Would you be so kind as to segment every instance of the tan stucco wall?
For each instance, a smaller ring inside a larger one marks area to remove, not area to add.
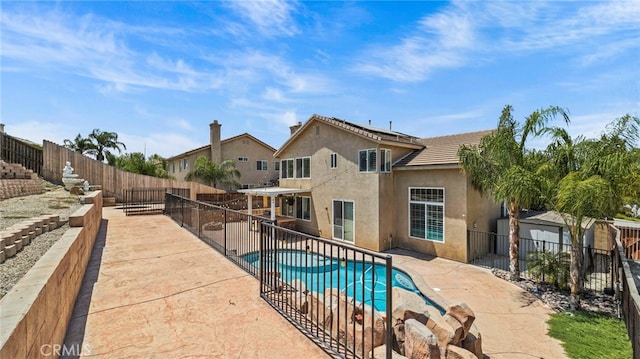
[[[176,180],[183,181],[188,172],[192,169],[195,161],[199,156],[206,156],[209,160],[211,156],[209,146],[198,151],[193,152],[188,155],[180,156],[175,159],[168,162],[168,174],[176,179]],[[188,161],[188,168],[186,169],[182,168],[178,163],[184,161],[185,157]]]
[[[389,234],[393,233],[394,221],[392,205],[393,191],[393,175],[385,173],[360,173],[358,167],[358,150],[375,148],[380,149],[375,142],[323,123],[317,122],[302,129],[295,142],[289,144],[277,159],[281,160],[311,156],[311,179],[280,179],[280,187],[310,189],[313,193],[311,203],[311,221],[297,220],[296,229],[328,238],[333,238],[332,218],[333,214],[332,204],[334,200],[354,201],[355,218],[355,245],[377,251],[386,250]],[[392,158],[396,160],[407,153],[407,149],[384,147],[392,150]],[[337,153],[338,165],[334,170],[330,168],[330,153]],[[320,232],[313,233],[316,227]]]
[[[242,136],[232,140],[223,142],[222,147],[222,161],[229,159],[234,161],[237,169],[241,172],[241,176],[237,181],[242,184],[254,187],[263,187],[263,183],[274,181],[278,179],[278,173],[274,168],[275,159],[273,155],[274,152],[263,145],[253,140],[250,137]],[[268,171],[257,171],[257,160],[263,160],[268,162]],[[239,162],[238,157],[247,157],[249,162]]]
[[[221,146],[222,150],[221,157],[223,161],[229,159],[234,161],[237,169],[241,172],[241,177],[237,180],[240,184],[252,187],[262,187],[264,183],[276,180],[278,177],[278,173],[274,168],[274,162],[273,151],[249,137],[245,136],[240,136],[232,140],[224,141]],[[198,157],[204,156],[211,160],[211,154],[210,147],[205,147],[200,150],[181,156],[177,156],[169,162],[168,174],[174,177],[178,180],[182,180],[193,167],[195,161]],[[266,160],[268,163],[268,171],[257,171],[257,160]],[[186,157],[189,168],[180,170],[179,161],[183,161]],[[238,157],[247,157],[249,162],[242,162],[238,161]]]
[[[483,232],[491,232],[495,233],[497,230],[497,219],[500,218],[500,204],[495,202],[488,196],[482,196],[472,185],[470,180],[467,180],[467,205],[468,203],[466,219],[468,228]]]
[[[464,262],[466,258],[467,202],[466,178],[461,173],[459,169],[445,169],[441,170],[415,171],[396,171],[395,186],[396,192],[395,201],[397,230],[393,240],[393,246]],[[409,216],[408,212],[409,206],[409,187],[427,187],[444,188],[445,202],[445,233],[443,242],[439,242],[409,237]]]

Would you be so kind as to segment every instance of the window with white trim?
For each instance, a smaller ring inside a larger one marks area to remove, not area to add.
[[[337,168],[337,153],[331,153],[330,156],[330,168],[334,169]]]
[[[354,214],[354,202],[345,200],[333,200],[333,238],[353,242],[354,240],[355,219]]]
[[[183,161],[184,161],[183,167],[186,171],[188,168],[188,159],[184,159]]]
[[[249,161],[248,157],[239,157],[238,160],[240,162],[247,162]]]
[[[307,220],[310,220],[310,204],[311,198],[309,197],[296,197],[296,218]]]
[[[281,169],[281,178],[294,178],[294,159],[286,159],[281,161],[282,164]]]
[[[296,158],[296,172],[295,177],[298,178],[310,178],[310,157],[303,157],[301,158]]]
[[[359,172],[376,172],[376,165],[377,161],[376,154],[376,149],[368,149],[364,150],[359,150]]]
[[[257,163],[257,168],[255,168],[259,171],[267,171],[268,169],[268,161],[264,160],[258,160]]]
[[[278,161],[274,161],[274,170],[276,171],[280,171],[280,162]]]
[[[391,150],[387,149],[381,149],[380,152],[380,172],[391,172]]]
[[[414,188],[409,188],[409,233],[410,237],[441,242],[444,242],[444,188],[439,188],[418,187]]]

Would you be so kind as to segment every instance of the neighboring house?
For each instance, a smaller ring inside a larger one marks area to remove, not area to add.
[[[279,170],[279,163],[275,162],[273,155],[276,150],[272,147],[247,133],[241,134],[221,141],[221,126],[216,119],[210,126],[210,144],[186,152],[167,159],[169,175],[178,180],[183,180],[193,167],[195,161],[198,157],[203,156],[218,164],[226,160],[232,160],[242,176],[236,180],[241,184],[241,188],[249,188],[271,186],[277,182]],[[220,188],[229,190],[232,188]]]
[[[352,123],[339,119],[313,115],[306,123],[291,127],[292,135],[274,155],[281,163],[279,189],[240,191],[253,195],[267,195],[280,200],[281,215],[296,218],[296,229],[311,234],[352,243],[357,246],[377,251],[398,247],[461,261],[467,261],[467,227],[485,231],[495,230],[495,221],[499,216],[501,208],[489,199],[481,197],[462,171],[457,154],[461,144],[478,144],[482,136],[491,132],[485,131],[422,139],[390,130]]]
[[[569,230],[560,214],[555,211],[536,211],[534,212],[522,212],[520,219],[520,238],[531,239],[535,241],[520,242],[520,258],[525,259],[527,252],[546,250],[556,253],[561,249],[567,252],[568,246],[572,243]],[[582,222],[582,226],[584,230],[583,245],[585,249],[590,248],[597,248],[595,238],[595,220],[591,218],[585,218]],[[508,237],[509,231],[509,218],[501,218],[497,220],[497,234],[501,236]],[[503,244],[498,246],[497,250],[498,254],[509,256],[508,241],[502,241]]]

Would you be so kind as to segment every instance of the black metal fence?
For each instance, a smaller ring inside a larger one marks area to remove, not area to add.
[[[524,238],[520,238],[519,253],[519,268],[521,278],[547,282],[563,287],[569,283],[569,259],[572,246],[568,243],[561,243]],[[510,262],[509,255],[509,240],[508,235],[501,235],[494,233],[481,232],[469,230],[467,234],[468,250],[468,258],[470,264],[509,271]],[[585,269],[584,288],[588,290],[599,291],[613,291],[614,283],[612,273],[612,251],[585,247],[583,268]]]
[[[625,323],[633,351],[633,358],[640,359],[640,296],[638,292],[638,287],[634,279],[632,266],[640,267],[640,264],[634,261],[636,254],[635,248],[629,249],[629,241],[625,241],[625,238],[638,238],[640,235],[640,228],[627,227],[616,228],[610,224],[609,230],[609,234],[614,243],[613,269],[614,279],[616,284],[615,293],[619,303],[621,315]],[[637,241],[632,241],[631,245],[634,246]]]
[[[3,132],[0,132],[0,158],[6,162],[11,163],[16,163],[20,164],[26,168],[31,170],[41,176],[42,174],[43,156],[43,152],[42,148],[38,146],[13,137]]]
[[[153,214],[159,214],[163,213],[165,205],[165,193],[171,193],[189,198],[190,190],[182,188],[130,188],[123,190],[123,200],[122,208],[126,215]]]
[[[393,333],[385,318],[391,318],[392,257],[279,227],[264,218],[167,193],[165,197],[165,214],[200,238],[246,271],[260,280],[260,296],[315,342],[322,344],[330,354],[346,358],[363,358],[373,354],[390,358],[393,345]],[[378,347],[386,343],[386,350]]]

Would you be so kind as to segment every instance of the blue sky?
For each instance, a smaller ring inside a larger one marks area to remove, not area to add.
[[[118,133],[128,152],[157,153],[166,157],[208,144],[208,124],[217,119],[222,125],[222,139],[247,132],[278,149],[289,136],[289,126],[317,114],[388,128],[420,137],[427,137],[494,128],[503,106],[511,104],[519,121],[538,108],[556,105],[568,109],[571,116],[570,134],[597,137],[609,122],[627,113],[640,116],[640,2],[456,1],[452,2],[308,1],[274,1],[182,2],[157,1],[147,2],[7,2],[0,2],[1,119],[7,133],[36,142],[46,139],[58,143],[79,133],[85,136],[95,128]]]

